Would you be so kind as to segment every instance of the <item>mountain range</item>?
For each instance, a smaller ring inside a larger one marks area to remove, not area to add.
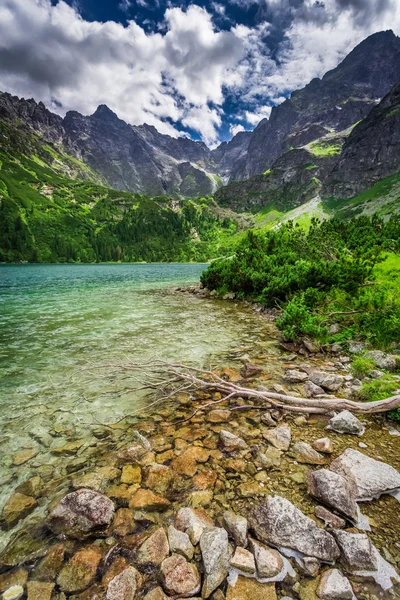
[[[53,191],[63,189],[70,202],[76,202],[71,190],[77,187],[72,182],[87,182],[86,191],[93,183],[100,188],[86,200],[86,206],[96,211],[95,205],[105,195],[115,198],[114,192],[99,192],[101,188],[119,191],[124,199],[113,218],[122,219],[138,200],[132,200],[126,208],[126,193],[166,199],[161,203],[174,212],[189,198],[214,196],[213,209],[215,218],[238,220],[232,212],[259,214],[254,224],[262,225],[304,214],[323,216],[333,212],[347,216],[384,209],[388,212],[398,210],[400,159],[400,39],[390,30],[371,35],[358,45],[336,68],[291,94],[282,104],[273,107],[269,119],[263,119],[253,131],[242,131],[213,150],[203,143],[183,137],[175,138],[162,134],[150,125],[129,125],[103,104],[89,117],[72,110],[62,117],[49,111],[42,103],[0,92],[0,155],[3,164],[0,168],[0,196],[14,203],[12,211],[17,211],[22,224],[29,221],[24,204],[34,188],[41,197],[53,198]],[[197,232],[193,229],[191,238],[196,239]]]

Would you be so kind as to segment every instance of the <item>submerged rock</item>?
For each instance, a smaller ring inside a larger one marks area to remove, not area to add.
[[[291,441],[291,428],[287,425],[282,425],[272,429],[268,430],[263,433],[263,437],[278,450],[285,451],[289,448]]]
[[[276,597],[275,584],[273,583],[262,583],[253,578],[242,576],[239,575],[236,580],[228,585],[226,596],[226,600],[276,600],[277,596]]]
[[[168,557],[170,548],[166,534],[163,528],[160,528],[147,538],[140,547],[137,554],[137,560],[140,565],[160,565],[164,559]]]
[[[200,591],[201,582],[199,573],[196,566],[186,561],[185,557],[175,554],[170,557],[165,559],[161,566],[161,574],[163,586],[167,594],[182,598],[194,596]]]
[[[241,438],[230,432],[225,430],[221,430],[219,436],[219,441],[222,448],[227,452],[234,452],[234,451],[247,449],[247,445],[245,441]]]
[[[227,533],[225,529],[219,528],[211,528],[204,531],[200,539],[200,547],[204,569],[204,577],[202,591],[202,598],[208,598],[211,594],[223,581],[227,576],[229,568],[231,556],[231,549],[229,545]]]
[[[93,546],[81,550],[74,554],[61,571],[57,579],[57,583],[60,587],[62,591],[69,593],[79,592],[87,588],[93,581],[96,575],[98,566],[102,556],[100,550]]]
[[[344,477],[354,482],[356,486],[356,500],[369,500],[384,494],[400,488],[400,473],[391,466],[383,462],[375,460],[356,450],[348,448],[345,452],[331,463],[330,469],[335,472],[339,473]]]
[[[250,524],[258,539],[265,543],[280,547],[284,547],[296,550],[307,556],[313,556],[325,561],[332,561],[339,556],[339,548],[331,535],[317,526],[315,522],[304,514],[289,501],[279,496],[269,496],[264,504],[260,505],[251,511]]]
[[[226,511],[223,515],[223,525],[227,530],[234,540],[235,544],[238,546],[247,547],[247,538],[248,524],[247,519],[231,511]]]
[[[16,492],[7,500],[2,513],[2,519],[6,528],[11,528],[24,518],[31,513],[38,504],[35,498]]]
[[[109,525],[114,515],[114,504],[110,499],[103,495],[92,490],[83,489],[78,491],[67,494],[50,514],[48,520],[48,524],[54,533],[59,534],[64,534],[71,537],[80,537]]]
[[[153,511],[163,511],[169,508],[170,504],[169,500],[149,490],[141,488],[134,494],[129,503],[129,508],[136,510]]]
[[[143,483],[144,487],[148,488],[157,493],[162,495],[166,494],[172,483],[174,479],[174,474],[171,468],[165,465],[161,465],[156,463],[151,463],[145,470],[145,475]]]
[[[371,542],[366,534],[350,533],[346,531],[336,530],[333,533],[341,552],[341,559],[346,568],[350,571],[372,571],[376,569],[377,565],[376,557]]]
[[[34,580],[28,582],[27,587],[27,594],[28,600],[51,600],[53,590],[56,584],[52,582],[32,581]]]
[[[24,593],[24,589],[22,586],[18,585],[14,585],[6,590],[3,594],[2,599],[5,600],[19,600],[23,597]]]
[[[305,442],[297,442],[293,447],[293,453],[296,460],[300,463],[321,465],[326,463],[326,458],[318,452],[313,449],[311,445]]]
[[[352,600],[354,595],[350,582],[338,569],[329,569],[322,574],[317,591],[318,597],[322,600]]]
[[[318,500],[336,510],[352,521],[357,521],[358,509],[355,499],[356,489],[351,483],[339,474],[326,469],[322,469],[308,474],[308,493]]]
[[[141,577],[138,571],[133,566],[129,566],[111,580],[107,587],[106,596],[106,600],[134,600]]]
[[[365,432],[365,428],[361,421],[350,412],[346,410],[339,413],[330,419],[329,423],[329,427],[333,430],[339,433],[345,433],[357,435],[361,435]]]
[[[283,558],[277,550],[268,547],[255,540],[250,538],[249,541],[249,547],[254,555],[255,559],[257,574],[259,578],[272,578],[278,575],[283,570],[284,566]]]

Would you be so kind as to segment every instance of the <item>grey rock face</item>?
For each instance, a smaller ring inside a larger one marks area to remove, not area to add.
[[[356,496],[357,500],[368,500],[385,493],[393,491],[400,488],[400,473],[395,469],[386,463],[373,459],[358,451],[349,448],[340,456],[332,462],[330,469],[340,474],[347,479],[354,482],[356,487]]]
[[[323,573],[317,590],[317,594],[321,600],[353,600],[353,591],[349,580],[337,569],[329,569]]]
[[[315,370],[310,373],[310,379],[314,384],[323,388],[329,391],[337,391],[343,385],[345,381],[343,376],[332,373],[320,371]]]
[[[249,539],[249,546],[255,558],[257,572],[258,578],[272,578],[278,575],[283,569],[284,565],[282,557],[278,551],[270,548],[253,539]]]
[[[230,511],[226,511],[223,516],[223,525],[227,530],[229,534],[233,537],[234,541],[237,546],[246,547],[247,545],[247,538],[248,524],[247,519],[235,513]]]
[[[204,531],[200,539],[200,547],[204,569],[204,577],[202,591],[202,598],[208,598],[211,594],[222,582],[227,577],[232,553],[229,545],[227,531],[221,528],[212,528]]]
[[[265,543],[275,546],[291,548],[307,556],[312,556],[324,561],[332,561],[339,556],[339,550],[335,541],[331,535],[318,527],[315,522],[305,515],[289,501],[279,496],[273,497],[269,496],[264,504],[260,505],[251,511],[250,524],[258,539]]]
[[[86,535],[106,527],[110,524],[114,514],[114,504],[109,498],[93,490],[86,489],[82,489],[66,495],[57,506],[50,514],[48,520],[48,524],[54,533],[59,534],[64,534],[70,537],[79,538]]]
[[[346,531],[338,530],[334,530],[333,533],[341,552],[341,560],[349,571],[368,571],[375,570],[377,566],[376,557],[371,542],[366,534],[360,534],[350,533]]]
[[[308,474],[308,493],[318,500],[342,514],[352,521],[357,521],[357,505],[355,500],[356,490],[355,486],[339,474],[326,469],[322,469]]]
[[[371,351],[366,354],[365,357],[374,361],[377,367],[387,370],[392,371],[396,369],[396,357],[378,350],[374,350],[376,351]],[[399,88],[399,109],[398,111],[400,116],[400,85]],[[400,130],[399,132],[399,162],[400,160]],[[400,127],[400,119],[399,121],[399,129]]]
[[[363,425],[358,418],[348,411],[344,410],[330,419],[329,424],[330,428],[339,433],[346,433],[356,435],[362,435],[365,429]]]

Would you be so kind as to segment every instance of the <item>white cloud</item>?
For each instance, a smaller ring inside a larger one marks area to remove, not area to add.
[[[272,108],[271,106],[259,106],[256,112],[245,111],[245,118],[248,123],[254,126],[256,126],[261,120],[265,118],[269,118]]]
[[[124,12],[128,12],[132,5],[132,4],[131,0],[121,0],[118,6],[118,8]]]
[[[241,124],[234,124],[236,125],[231,125],[229,129],[232,136],[232,137],[236,135],[236,134],[245,130],[244,126]]]

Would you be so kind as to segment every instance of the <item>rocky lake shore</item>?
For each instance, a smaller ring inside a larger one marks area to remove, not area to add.
[[[219,393],[182,394],[112,425],[95,424],[88,439],[83,439],[81,430],[56,427],[52,432],[32,431],[36,444],[15,453],[12,465],[24,475],[6,501],[2,513],[2,529],[8,533],[8,542],[0,555],[0,592],[5,600],[109,600],[207,598],[214,600],[374,600],[400,597],[400,525],[398,520],[400,483],[399,431],[382,416],[357,417],[346,412],[332,416],[287,414],[283,411],[251,409],[252,400],[236,399],[186,419],[203,403],[222,399]],[[361,383],[350,373],[351,356],[341,351],[326,353],[310,346],[298,352],[281,346],[271,315],[260,315],[262,329],[248,345],[231,348],[216,369],[222,378],[251,387],[310,397],[349,397]],[[390,355],[375,354],[377,371],[390,367]],[[39,458],[46,450],[56,460],[49,465]]]

